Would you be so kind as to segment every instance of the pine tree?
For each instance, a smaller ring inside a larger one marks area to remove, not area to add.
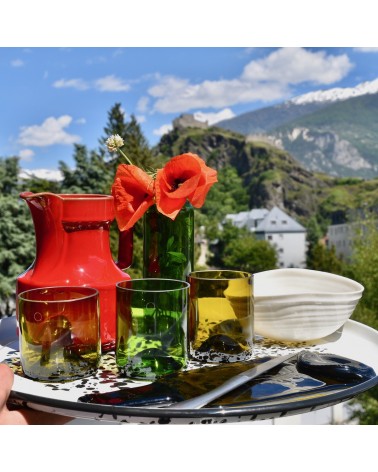
[[[0,242],[0,316],[11,315],[15,307],[15,298],[16,280],[19,275],[30,266],[35,256],[34,228],[27,205],[19,199],[20,186],[19,185],[19,159],[15,157],[0,159]]]
[[[17,194],[19,189],[18,185],[20,168],[19,165],[19,158],[14,156],[3,159],[0,159],[0,191],[1,195],[13,195]]]
[[[121,103],[116,103],[110,110],[108,113],[108,120],[104,128],[104,136],[99,139],[100,149],[100,153],[103,157],[107,157],[113,160],[114,155],[109,153],[106,146],[106,142],[109,137],[116,134],[124,138],[126,135],[126,130],[127,126],[125,120],[125,115],[121,107]]]
[[[307,232],[306,236],[307,242],[306,263],[306,267],[310,269],[313,268],[316,263],[316,257],[317,257],[316,253],[318,249],[319,242],[322,236],[320,225],[318,223],[316,216],[311,216],[308,221],[306,226]]]
[[[125,120],[125,116],[120,103],[116,103],[108,113],[108,121],[104,128],[104,136],[99,140],[100,146],[100,154],[108,163],[109,168],[113,170],[114,174],[119,164],[126,164],[124,158],[117,153],[109,153],[106,146],[106,140],[112,135],[118,134],[125,141],[122,150],[130,159],[135,165],[145,169],[156,168],[158,165],[158,161],[153,156],[148,143],[135,116],[131,115],[129,123]]]
[[[88,193],[109,194],[113,176],[100,155],[95,151],[88,152],[87,148],[83,145],[75,144],[73,157],[76,165],[74,169],[70,169],[67,164],[61,161],[59,163],[59,168],[63,175],[63,180],[61,183],[61,193]]]

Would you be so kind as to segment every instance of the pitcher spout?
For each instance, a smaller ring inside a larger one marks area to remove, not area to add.
[[[62,199],[59,195],[48,192],[44,192],[36,193],[26,191],[19,194],[20,198],[26,201],[32,214],[33,219],[38,215],[40,211],[46,211],[47,208],[55,213],[55,218],[59,217],[62,207]]]

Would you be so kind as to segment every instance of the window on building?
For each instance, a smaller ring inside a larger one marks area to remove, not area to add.
[[[276,224],[276,221],[275,220],[271,220],[271,224],[274,225]]]
[[[287,220],[282,220],[282,224],[285,224],[283,225],[287,224]]]
[[[268,235],[267,238],[268,240],[272,240],[273,239],[272,235]]]

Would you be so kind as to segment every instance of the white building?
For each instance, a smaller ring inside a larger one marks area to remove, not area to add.
[[[230,214],[226,215],[226,219],[230,220],[233,224],[235,226],[239,228],[245,227],[246,228],[253,232],[255,231],[258,225],[262,222],[269,212],[269,210],[265,209],[253,209],[248,211],[244,211],[236,214]]]
[[[250,211],[227,215],[226,218],[232,222],[234,226],[240,227],[246,227],[258,237],[256,238],[268,241],[276,250],[280,268],[295,267],[302,268],[306,268],[306,252],[307,248],[306,237],[306,229],[283,211],[277,207],[273,207],[270,211],[266,209],[255,209]]]
[[[354,227],[350,224],[339,224],[335,225],[329,225],[327,233],[327,245],[329,248],[334,247],[336,255],[344,260],[349,260],[352,254],[352,247],[354,236]]]
[[[371,232],[378,230],[378,222],[375,220],[364,220],[341,224],[332,225],[328,226],[327,235],[327,244],[328,248],[334,247],[337,256],[347,262],[350,262],[353,258],[353,253],[355,249],[355,246],[358,241],[365,241]]]

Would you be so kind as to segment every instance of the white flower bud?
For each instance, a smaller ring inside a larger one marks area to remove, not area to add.
[[[109,151],[109,152],[113,152],[124,145],[124,139],[117,134],[109,137],[106,142],[107,147]]]

